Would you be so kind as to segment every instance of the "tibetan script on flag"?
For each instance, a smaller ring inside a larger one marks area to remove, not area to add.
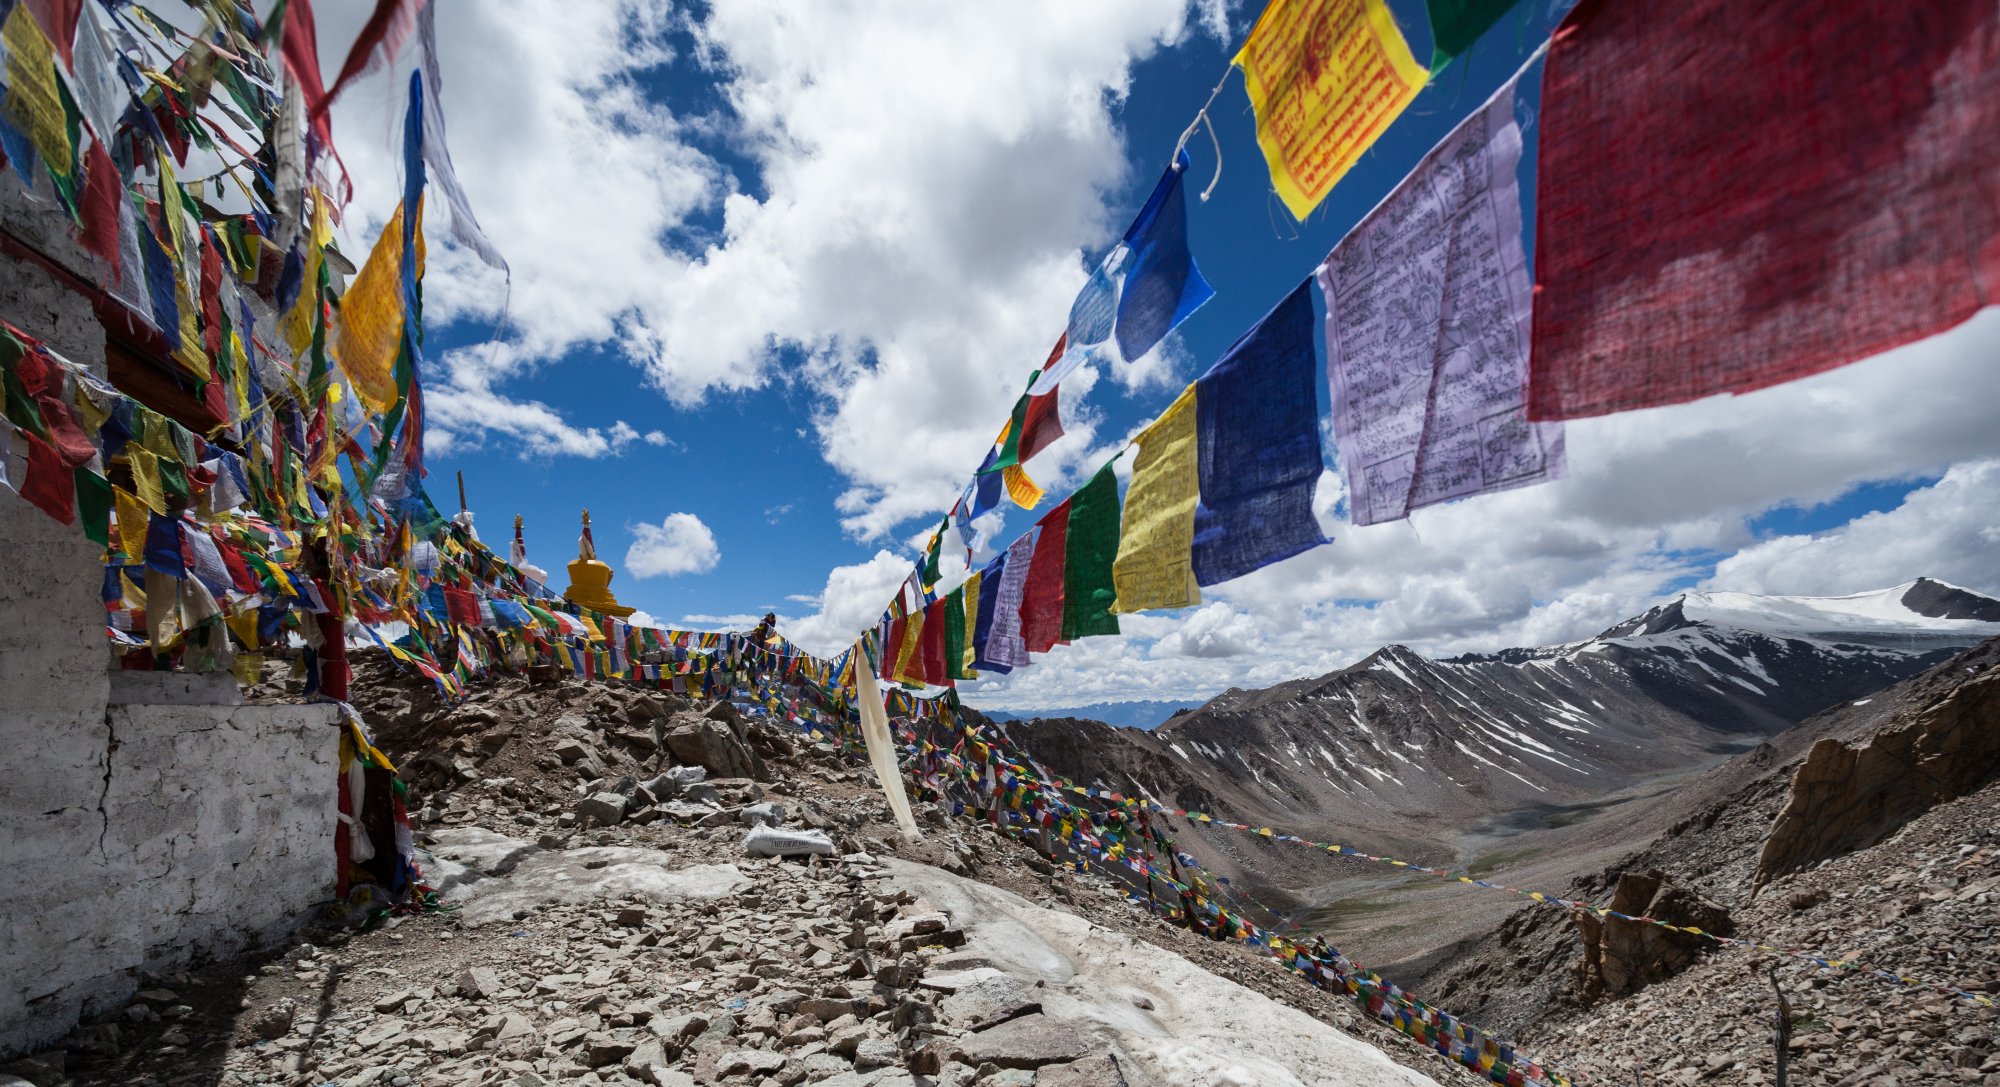
[[[1415,59],[1383,0],[1271,0],[1234,61],[1244,72],[1247,91],[1257,118],[1257,137],[1268,162],[1274,187],[1296,219],[1304,220],[1323,197],[1420,92],[1429,74]]]
[[[1566,469],[1561,425],[1529,423],[1525,410],[1531,292],[1524,259],[1516,169],[1522,149],[1511,82],[1442,141],[1401,184],[1336,246],[1318,275],[1327,303],[1326,333],[1336,441],[1350,488],[1350,521],[1358,526],[1402,519],[1415,508],[1465,496],[1562,478]]]

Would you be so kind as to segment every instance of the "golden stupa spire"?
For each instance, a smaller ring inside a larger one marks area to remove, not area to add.
[[[566,599],[584,608],[622,618],[631,615],[636,609],[620,605],[610,589],[613,572],[609,566],[597,559],[589,514],[586,508],[582,514],[582,527],[579,539],[579,557],[568,565],[570,584],[563,594]]]

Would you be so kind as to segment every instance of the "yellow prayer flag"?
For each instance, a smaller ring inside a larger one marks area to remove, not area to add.
[[[189,373],[204,380],[212,378],[212,371],[201,331],[197,323],[198,304],[190,292],[187,283],[178,284],[179,329],[180,345],[172,357],[183,365]]]
[[[1018,464],[1005,467],[1002,471],[1003,481],[1010,497],[1017,505],[1024,509],[1033,509],[1044,496],[1044,490]]]
[[[256,609],[249,608],[230,615],[225,621],[230,630],[246,648],[254,649],[260,645],[259,630],[259,615]],[[262,657],[246,653],[238,657],[239,662],[246,660],[254,660],[261,669]],[[246,682],[257,682],[256,678]]]
[[[0,32],[0,42],[6,47],[7,90],[4,107],[17,128],[28,137],[51,171],[67,176],[74,174],[74,163],[67,135],[67,115],[59,97],[53,47],[26,4],[16,4]]]
[[[143,556],[145,535],[149,524],[146,505],[136,494],[114,486],[114,503],[119,533],[119,548],[129,562],[136,562]]]
[[[976,656],[975,635],[978,620],[982,571],[973,571],[963,585],[963,604],[965,643],[961,667],[968,672],[973,669]]]
[[[129,444],[124,452],[130,466],[139,497],[150,510],[163,516],[168,514],[168,507],[162,486],[158,458],[145,449]]]
[[[403,209],[400,204],[374,245],[367,260],[347,290],[341,304],[336,353],[358,396],[371,413],[380,414],[394,406],[398,395],[394,369],[404,330],[404,302],[401,283]],[[425,258],[421,201],[416,212],[418,220],[415,237],[417,275],[422,275]]]
[[[1244,71],[1246,88],[1257,119],[1257,137],[1267,159],[1274,187],[1297,220],[1303,221],[1346,172],[1420,92],[1429,73],[1415,59],[1384,0],[1271,0],[1233,61]]]
[[[890,678],[892,682],[920,682],[908,675],[909,665],[921,642],[923,622],[923,613],[921,609],[910,612],[907,619],[906,634],[897,656]]]
[[[1189,606],[1202,600],[1191,564],[1195,512],[1199,495],[1197,387],[1191,385],[1137,439],[1140,448],[1127,491],[1113,576],[1117,597],[1111,611],[1121,613]]]

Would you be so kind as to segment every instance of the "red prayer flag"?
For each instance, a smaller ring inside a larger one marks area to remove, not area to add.
[[[1864,0],[1834,5],[1796,0],[1706,0],[1656,5],[1584,0],[1555,34],[1544,83],[1538,175],[1535,300],[1529,414],[1535,420],[1574,418],[1758,389],[1840,366],[1952,327],[1989,302],[2000,273],[2000,9],[1987,0]]]
[[[477,597],[472,593],[462,589],[447,587],[443,589],[446,602],[448,615],[453,623],[468,626],[480,626],[481,617]]]
[[[82,0],[25,0],[25,4],[51,43],[65,71],[74,71],[73,51],[76,27],[80,16]]]
[[[415,29],[418,4],[415,0],[379,0],[352,45],[336,80],[321,102],[312,106],[315,115],[325,111],[352,81],[385,64],[398,53]]]
[[[84,186],[79,209],[83,228],[78,239],[83,248],[105,262],[109,272],[105,282],[116,283],[121,281],[121,251],[119,241],[119,202],[125,198],[124,184],[105,148],[102,135],[91,139],[84,155]]]
[[[921,644],[918,651],[921,661],[919,668],[922,681],[933,686],[952,686],[945,650],[946,621],[944,614],[945,599],[941,598],[930,603],[924,610]]]
[[[74,483],[72,471],[56,448],[28,431],[22,429],[19,434],[28,444],[26,477],[19,491],[20,496],[60,523],[67,525],[73,523],[75,518]]]
[[[282,31],[281,52],[284,65],[301,94],[310,128],[324,146],[331,147],[330,121],[325,112],[327,97],[319,67],[315,20],[310,0],[288,0]]]
[[[1061,640],[1064,605],[1064,581],[1069,501],[1065,500],[1043,517],[1039,523],[1040,531],[1030,563],[1020,611],[1022,637],[1029,652],[1045,653]]]
[[[1060,420],[1058,399],[1060,391],[1060,386],[1043,395],[1029,397],[1018,447],[1018,461],[1024,463],[1063,435],[1064,431]]]
[[[24,388],[35,399],[47,436],[65,471],[87,463],[98,451],[63,398],[65,374],[61,368],[47,360],[40,345],[37,343],[19,357],[15,370]]]
[[[898,678],[894,673],[902,645],[907,635],[908,622],[906,617],[899,616],[893,620],[880,660],[880,675],[885,681],[895,682]]]

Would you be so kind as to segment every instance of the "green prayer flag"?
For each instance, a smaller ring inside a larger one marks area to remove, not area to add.
[[[986,474],[1019,464],[1019,446],[1030,398],[1024,393],[1017,401],[1012,410],[1006,436],[999,454],[991,465],[984,470]]]
[[[937,583],[941,577],[940,561],[944,531],[949,525],[948,514],[941,522],[930,543],[921,576],[923,584],[927,589]]]
[[[82,527],[87,538],[101,546],[109,547],[109,529],[113,492],[109,480],[80,465],[73,471],[78,511]]]
[[[1066,640],[1095,635],[1120,633],[1118,617],[1110,611],[1116,597],[1113,568],[1120,541],[1121,502],[1112,465],[1108,462],[1090,481],[1072,495],[1069,501],[1065,555],[1062,637]]]
[[[963,662],[966,638],[964,618],[964,594],[962,585],[947,595],[943,611],[945,624],[944,645],[947,677],[955,680],[969,678],[965,673]]]
[[[1434,42],[1434,51],[1430,67],[1433,73],[1440,71],[1455,57],[1461,55],[1474,44],[1481,35],[1515,4],[1518,0],[1424,0]]]
[[[185,471],[182,465],[164,457],[158,460],[159,472],[162,490],[165,495],[170,509],[176,511],[187,508],[191,497],[191,492]]]

